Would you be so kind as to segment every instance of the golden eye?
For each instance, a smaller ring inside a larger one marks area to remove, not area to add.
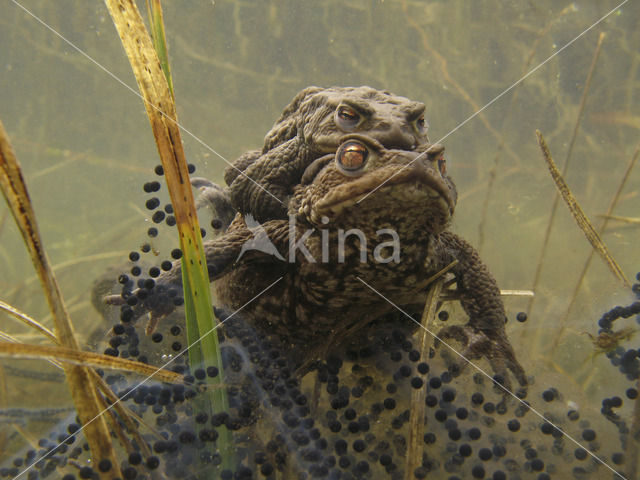
[[[424,117],[424,115],[421,115],[415,122],[416,127],[419,132],[424,132],[427,128],[428,126],[426,121]]]
[[[367,148],[362,143],[355,141],[348,141],[340,146],[336,154],[338,165],[347,171],[354,171],[362,168],[365,164],[369,153]]]
[[[335,114],[335,120],[338,126],[344,130],[349,131],[353,130],[359,124],[360,120],[360,114],[354,109],[346,105],[340,105]]]
[[[359,116],[355,110],[350,107],[346,106],[341,106],[338,110],[338,116],[344,120],[349,121],[357,121],[357,120]]]
[[[438,167],[440,172],[443,177],[446,176],[446,162],[443,156],[442,155],[439,159],[438,157]]]

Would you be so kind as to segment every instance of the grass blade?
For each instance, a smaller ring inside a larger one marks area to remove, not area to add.
[[[199,360],[204,360],[204,366],[214,366],[223,371],[217,335],[211,334],[216,323],[213,313],[206,262],[185,155],[183,150],[173,97],[151,39],[147,31],[134,1],[105,0],[124,47],[143,98],[165,174],[165,178],[172,202],[182,250],[182,268],[187,334],[189,341],[200,340],[189,352],[191,366],[203,367]],[[212,388],[207,394],[209,411],[225,411],[228,405],[225,388]],[[226,461],[231,453],[229,437],[223,435],[219,438],[218,447],[224,452],[222,456]],[[221,385],[223,375],[218,375],[215,381]],[[164,31],[163,27],[155,25],[154,29]],[[156,20],[162,15],[155,14]]]
[[[594,249],[603,259],[607,265],[617,278],[630,288],[631,284],[620,267],[615,260],[575,198],[554,162],[544,139],[540,131],[536,130],[536,135],[546,163],[553,179],[560,194],[567,205],[576,222],[583,232],[587,239]]]
[[[160,0],[148,0],[146,2],[149,20],[151,33],[155,50],[158,56],[162,70],[165,76],[171,96],[175,100],[169,60],[165,33],[162,9]]]
[[[42,285],[54,320],[56,337],[61,345],[71,351],[80,352],[80,348],[55,277],[46,253],[43,248],[30,198],[22,174],[21,168],[12,148],[2,122],[0,122],[0,186],[20,231]],[[96,464],[103,459],[110,460],[114,470],[110,473],[119,475],[119,469],[107,424],[101,413],[100,402],[97,389],[87,367],[67,364],[64,369],[76,410],[82,424],[87,426],[84,431]]]
[[[35,329],[51,340],[58,345],[59,342],[55,334],[43,325],[28,315],[16,308],[0,300],[0,309],[29,326]]]
[[[603,214],[602,217],[609,220],[613,220],[629,224],[640,224],[640,218],[628,217],[616,215],[609,215]]]
[[[31,344],[0,342],[0,356],[7,356],[15,358],[54,358],[62,363],[111,369],[136,373],[148,377],[152,376],[159,381],[171,383],[180,383],[184,381],[182,375],[139,362],[86,351],[57,346],[33,345]]]
[[[588,96],[592,79],[605,35],[601,32],[598,39],[590,67],[586,77],[584,86],[572,135],[567,152],[561,175],[566,176],[568,172],[573,150]],[[531,290],[536,291],[540,280],[548,246],[550,240],[555,218],[559,203],[560,196],[556,193],[550,212],[542,243],[541,250],[537,263]],[[526,313],[531,314],[536,298],[532,297],[528,303]],[[538,345],[539,337],[535,340],[534,345]]]
[[[424,442],[423,438],[425,426],[425,399],[427,392],[427,387],[417,389],[412,389],[408,441],[404,478],[413,480],[415,470],[422,465],[423,460]],[[444,282],[444,278],[440,278],[431,284],[421,319],[422,330],[418,332],[419,351],[421,352],[421,358],[429,358],[429,352],[433,344],[433,335],[429,333],[436,315],[438,303]],[[455,265],[457,260],[437,274],[440,276]]]

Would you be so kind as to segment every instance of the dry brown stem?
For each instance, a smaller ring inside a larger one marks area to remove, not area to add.
[[[427,392],[426,388],[412,389],[411,400],[408,441],[404,476],[406,480],[414,479],[414,471],[422,465],[423,455],[423,439],[425,424],[425,399]],[[426,302],[421,319],[422,328],[418,333],[418,349],[421,353],[421,358],[429,358],[429,352],[433,344],[433,336],[430,330],[436,315],[440,294],[443,284],[442,272],[439,279],[433,283],[428,293]],[[445,270],[450,269],[454,264],[450,264]]]
[[[592,77],[595,69],[605,34],[601,33],[598,39],[592,60],[586,79],[572,136],[565,161],[562,170],[562,176],[566,176],[571,158],[571,156],[588,96]],[[543,265],[555,217],[559,203],[560,196],[556,193],[548,220],[540,255],[537,263],[532,286],[532,290],[536,291],[541,275]],[[536,298],[532,297],[528,303],[526,311],[530,315]],[[535,344],[539,343],[537,338]]]
[[[82,353],[58,285],[41,240],[36,221],[35,215],[23,177],[21,168],[2,123],[0,121],[0,185],[15,220],[18,225],[24,241],[39,277],[54,320],[55,335],[61,345],[70,352]],[[96,463],[104,459],[110,460],[113,467],[112,474],[120,475],[119,469],[107,424],[101,414],[100,401],[97,390],[88,368],[82,365],[72,365],[68,364],[64,367],[67,380],[80,421],[85,425],[85,435]],[[10,348],[22,346],[9,344]]]
[[[546,163],[553,179],[559,192],[577,223],[594,249],[603,259],[614,275],[627,286],[632,286],[620,267],[617,263],[582,209],[566,183],[561,173],[556,166],[552,158],[549,150],[540,131],[536,131],[536,135]]]
[[[9,356],[13,358],[45,358],[50,357],[67,364],[122,370],[146,376],[152,376],[159,381],[166,382],[179,383],[183,381],[182,375],[147,364],[117,357],[57,346],[34,345],[19,343],[0,342],[0,356]]]

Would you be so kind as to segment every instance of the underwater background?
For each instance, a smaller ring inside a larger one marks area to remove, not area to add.
[[[509,296],[504,299],[510,321],[506,328],[522,365],[536,379],[528,401],[542,412],[549,406],[540,393],[556,387],[555,413],[575,410],[599,433],[597,446],[610,465],[616,452],[625,452],[622,471],[629,468],[629,453],[619,426],[602,416],[603,400],[616,396],[625,400],[615,411],[630,427],[640,421],[626,392],[637,385],[593,345],[601,316],[618,305],[628,306],[638,298],[615,278],[601,259],[595,256],[575,297],[576,285],[592,249],[562,202],[558,206],[538,279],[534,284],[556,191],[536,143],[535,130],[541,130],[560,169],[572,151],[565,177],[580,205],[598,227],[640,142],[640,5],[630,0],[562,50],[620,3],[613,1],[286,1],[260,2],[220,0],[195,2],[167,2],[163,5],[179,122],[191,133],[182,135],[188,161],[196,166],[196,173],[220,184],[226,164],[250,149],[260,148],[267,131],[293,96],[305,86],[371,86],[426,103],[430,141],[444,140],[448,169],[460,193],[452,229],[477,247],[502,289],[536,290],[532,307],[528,297]],[[21,162],[47,252],[54,266],[77,331],[88,346],[103,351],[111,326],[91,304],[93,282],[115,265],[126,265],[129,252],[149,241],[159,259],[178,243],[175,231],[168,229],[155,240],[145,236],[151,222],[142,185],[154,177],[153,168],[159,163],[149,124],[131,70],[108,12],[102,3],[27,1],[18,2],[95,61],[88,59],[10,0],[0,6],[0,116]],[[44,361],[0,359],[0,465],[5,467],[72,413],[72,403],[60,372]],[[0,299],[52,326],[47,306],[20,235],[4,202],[0,206]],[[613,213],[602,238],[631,282],[640,270],[640,172],[636,166],[626,181]],[[0,330],[26,342],[39,343],[40,338],[0,312]],[[626,352],[638,348],[637,316],[621,320],[615,328],[633,328],[618,344]],[[575,473],[576,460],[555,469],[582,478],[613,478],[613,473],[602,466]],[[603,41],[585,94],[586,81],[601,32]],[[512,478],[538,478],[539,471],[524,468]],[[572,423],[566,431],[579,439],[587,427]],[[443,463],[427,478],[450,478]],[[460,319],[464,314],[457,304],[446,309]],[[521,310],[529,314],[525,323],[514,320]],[[495,419],[506,425],[510,414]],[[360,476],[378,479],[370,470]],[[523,82],[515,83],[539,65]]]

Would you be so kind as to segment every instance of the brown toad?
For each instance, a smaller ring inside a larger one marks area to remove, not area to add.
[[[335,153],[342,137],[350,133],[359,133],[378,141],[386,148],[393,149],[412,150],[427,141],[427,125],[424,117],[425,105],[385,91],[364,87],[336,87],[330,88],[308,87],[296,95],[266,136],[262,150],[249,151],[236,160],[225,172],[225,181],[230,188],[231,202],[234,208],[241,213],[249,213],[260,222],[277,218],[286,218],[288,202],[295,186],[299,184],[303,173],[310,164],[321,156]]]
[[[505,332],[505,313],[496,282],[471,245],[447,230],[456,202],[456,188],[446,172],[442,146],[425,144],[412,151],[388,149],[368,136],[352,134],[342,137],[342,143],[329,162],[323,157],[307,167],[300,185],[294,187],[288,207],[288,219],[271,219],[259,225],[250,215],[237,214],[226,233],[205,245],[206,257],[218,303],[237,311],[264,334],[278,334],[299,366],[330,343],[343,341],[347,331],[351,334],[389,312],[399,310],[413,314],[423,311],[430,276],[457,260],[452,270],[462,305],[470,318],[466,325],[445,328],[439,335],[460,339],[466,346],[463,355],[468,358],[486,357],[494,370],[508,382],[507,370],[511,370],[521,384],[527,383],[524,371],[517,360]],[[162,313],[165,305],[158,297],[167,286],[180,284],[180,264],[176,263],[173,269],[159,278],[154,289],[144,294],[146,308]]]

